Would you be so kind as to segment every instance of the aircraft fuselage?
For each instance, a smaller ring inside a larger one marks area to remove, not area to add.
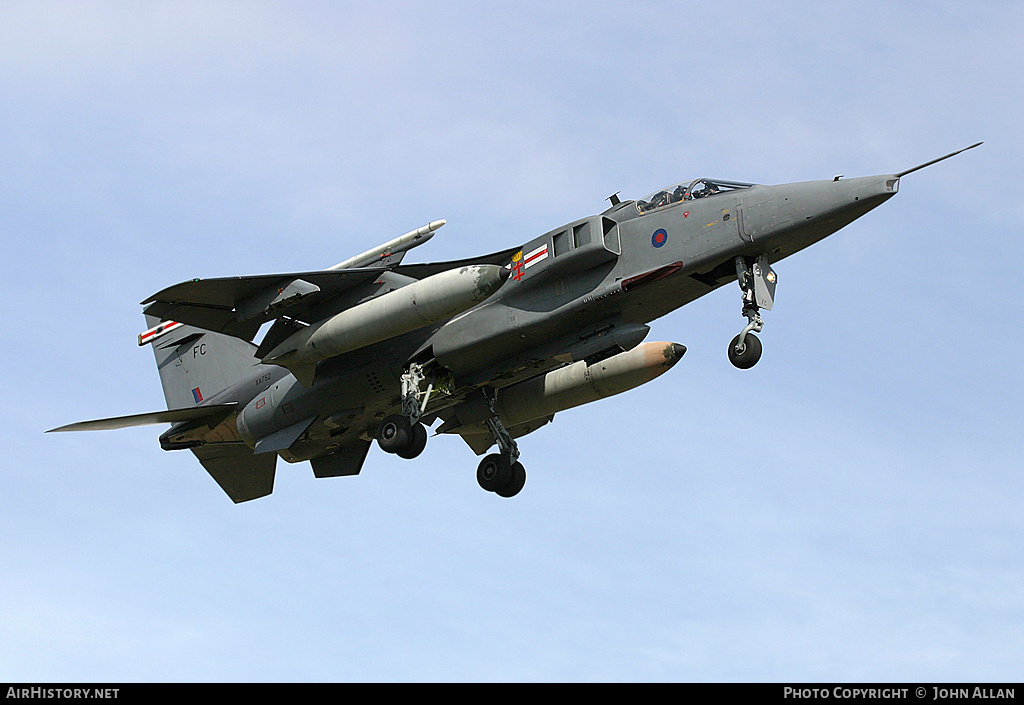
[[[315,477],[358,475],[373,441],[384,451],[410,460],[425,450],[428,432],[459,434],[478,456],[499,447],[480,461],[476,475],[480,487],[504,497],[515,496],[527,482],[516,440],[550,422],[558,412],[630,390],[667,372],[682,358],[687,348],[673,342],[645,342],[652,321],[728,283],[738,282],[744,327],[726,348],[730,362],[742,370],[756,364],[761,354],[762,310],[772,310],[777,277],[771,265],[825,238],[894,196],[901,177],[976,147],[979,143],[894,174],[766,186],[707,178],[677,183],[635,201],[618,201],[602,213],[579,219],[504,251],[457,261],[402,265],[403,254],[430,239],[445,222],[439,219],[325,270],[190,280],[165,288],[143,301],[148,327],[138,341],[153,348],[167,404],[167,410],[67,424],[53,431],[101,430],[160,423],[173,424],[160,438],[163,449],[190,449],[233,502],[248,501],[272,493],[277,456],[291,462],[310,460]],[[266,324],[272,324],[257,346],[253,337]]]
[[[400,395],[400,375],[410,359],[431,360],[452,375],[445,393],[435,395],[425,411],[429,417],[460,403],[480,385],[497,390],[570,362],[608,354],[609,349],[630,349],[645,338],[648,323],[738,278],[735,258],[765,256],[774,263],[824,238],[893,196],[899,182],[893,175],[766,186],[756,185],[678,201],[641,214],[635,201],[621,202],[603,213],[574,221],[526,242],[509,256],[510,277],[488,301],[443,323],[415,331],[319,363],[315,385],[305,387],[276,365],[261,365],[252,378],[220,393],[215,401],[230,400],[239,402],[238,431],[251,444],[304,419],[316,419],[281,456],[293,462],[318,456],[354,437],[369,438]]]

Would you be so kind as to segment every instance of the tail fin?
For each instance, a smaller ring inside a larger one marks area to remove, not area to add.
[[[168,409],[176,409],[194,406],[250,375],[253,369],[262,363],[255,356],[256,346],[244,340],[186,325],[163,322],[151,316],[145,316],[150,329],[139,337],[139,345],[152,344]]]
[[[168,409],[190,409],[250,375],[255,366],[262,364],[255,356],[256,346],[241,339],[174,322],[146,316],[150,329],[139,336],[139,345],[152,344]],[[273,453],[254,455],[253,450],[241,443],[214,441],[190,448],[203,466],[234,502],[244,502],[270,494],[273,490],[277,455]],[[173,428],[161,437],[162,446],[167,434],[173,432]],[[225,405],[213,405],[218,409]]]

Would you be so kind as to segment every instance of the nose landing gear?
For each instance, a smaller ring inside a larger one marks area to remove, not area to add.
[[[729,345],[728,356],[731,363],[739,369],[748,369],[755,365],[761,357],[762,349],[760,341],[753,333],[762,331],[764,323],[759,313],[760,307],[768,310],[772,308],[777,277],[769,265],[767,255],[761,255],[750,265],[743,256],[737,257],[735,261],[739,287],[743,292],[743,304],[742,313],[749,321],[738,336],[733,338]]]
[[[751,332],[744,329],[743,333],[734,337],[729,345],[728,356],[731,363],[739,369],[749,369],[759,361],[762,353],[762,346],[760,340]]]

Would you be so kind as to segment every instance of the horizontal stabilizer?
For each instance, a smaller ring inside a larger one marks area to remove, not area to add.
[[[108,418],[74,423],[48,430],[47,433],[54,432],[105,430],[110,430],[164,423],[176,423],[209,418],[230,412],[237,406],[236,401],[222,404],[185,408]]]

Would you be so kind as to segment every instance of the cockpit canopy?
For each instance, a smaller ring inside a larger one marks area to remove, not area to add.
[[[681,182],[657,191],[643,198],[636,201],[637,210],[642,215],[679,202],[714,196],[724,192],[749,188],[755,185],[750,183],[727,181],[715,179],[700,178],[692,181]]]

